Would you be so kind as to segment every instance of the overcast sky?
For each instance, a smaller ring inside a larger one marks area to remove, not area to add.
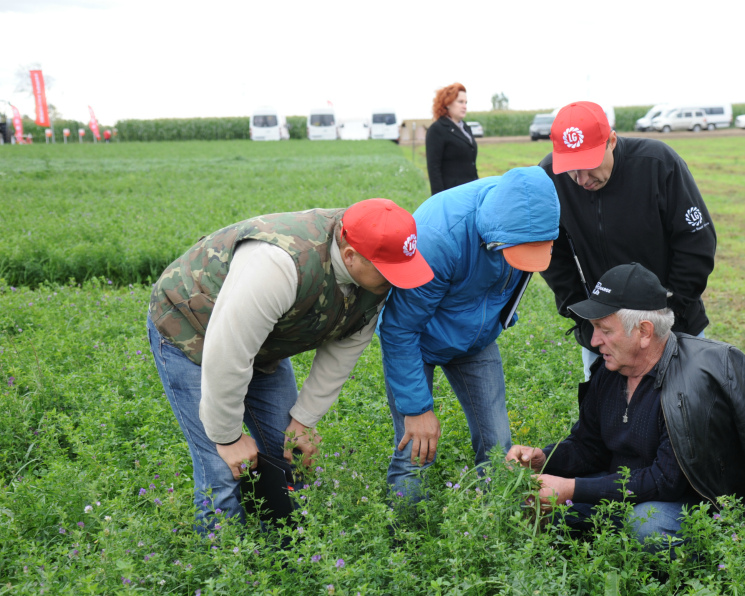
[[[742,58],[744,3],[716,0],[696,4],[668,1],[535,0],[506,2],[497,0],[428,1],[402,0],[287,1],[55,0],[0,0],[0,99],[17,105],[22,112],[34,116],[33,99],[16,91],[16,70],[35,63],[54,81],[47,93],[48,102],[57,106],[64,117],[88,121],[88,104],[104,126],[129,118],[247,116],[257,107],[270,105],[286,115],[302,115],[331,101],[339,118],[368,117],[373,108],[392,107],[404,118],[429,117],[435,89],[459,80],[468,88],[469,110],[490,110],[492,94],[504,92],[512,109],[551,109],[576,100],[588,99],[616,106],[695,101],[745,102],[745,75]]]

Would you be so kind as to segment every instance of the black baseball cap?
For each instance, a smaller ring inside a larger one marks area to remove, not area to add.
[[[600,279],[591,293],[590,298],[567,308],[583,319],[595,320],[604,318],[622,309],[652,311],[667,308],[667,291],[661,284],[656,275],[638,263],[632,263],[614,267],[605,273]]]

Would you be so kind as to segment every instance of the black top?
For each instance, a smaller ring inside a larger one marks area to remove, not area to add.
[[[666,144],[656,140],[618,137],[611,177],[604,187],[596,191],[588,191],[572,181],[568,174],[553,175],[551,153],[539,163],[555,183],[561,208],[559,237],[554,243],[550,266],[542,275],[554,292],[559,313],[569,318],[567,307],[586,298],[567,238],[570,235],[590,291],[605,272],[617,265],[637,262],[653,272],[673,295],[667,302],[676,314],[674,330],[697,336],[709,322],[701,298],[714,264],[716,237],[713,223],[699,190],[685,162]],[[590,325],[586,320],[588,335],[580,343],[589,349]]]
[[[471,142],[453,121],[446,116],[442,116],[429,127],[426,136],[426,152],[428,172],[432,194],[479,179],[476,167],[477,145],[469,126],[464,122],[464,128],[471,138]]]
[[[581,404],[579,421],[575,424],[568,438],[559,443],[551,456],[551,447],[543,450],[549,460],[543,472],[567,478],[576,478],[573,500],[578,503],[598,504],[602,499],[617,500],[622,499],[619,468],[623,466],[629,468],[631,474],[625,488],[634,494],[625,496],[632,503],[651,501],[677,501],[693,490],[678,463],[671,443],[660,402],[660,389],[655,389],[656,367],[642,378],[628,405],[625,397],[626,377],[607,370],[604,363],[592,377],[589,390]],[[607,475],[591,478],[585,476],[607,471]]]

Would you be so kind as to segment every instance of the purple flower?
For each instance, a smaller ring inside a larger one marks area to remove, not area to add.
[[[144,496],[147,492],[148,491],[144,488],[141,488],[139,492],[140,497],[141,496]]]
[[[220,515],[218,514],[222,513],[222,510],[220,508],[216,508],[215,510],[215,514],[216,514]]]
[[[297,532],[300,534],[302,534],[304,532],[304,528],[302,526],[298,526],[297,528]]]
[[[66,532],[65,528],[61,527],[59,529],[59,533],[62,534],[66,534]]]
[[[195,596],[201,596],[201,589],[197,589],[195,592]]]
[[[345,565],[345,564],[344,560],[340,558],[340,559],[337,560],[335,565],[337,569],[343,568]]]
[[[452,482],[448,481],[447,483],[446,481],[446,487],[451,488],[452,488],[453,485]]]
[[[137,355],[141,355],[142,353],[142,351],[141,350],[137,350],[136,353]]]
[[[209,505],[209,501],[207,500],[203,500],[202,503],[202,505],[206,507],[207,506]]]
[[[8,386],[12,387],[14,384],[15,379],[12,375],[11,377],[9,377],[7,382],[8,384]]]
[[[397,497],[402,498],[404,495],[402,491],[398,491],[396,494]]]
[[[173,487],[169,487],[167,490],[168,493],[172,493],[174,492],[174,488]]]
[[[152,491],[153,490],[157,487],[152,483],[149,485],[149,487]]]
[[[308,514],[308,511],[306,510],[304,510],[300,513],[305,516],[309,515]]]
[[[208,534],[208,538],[211,540],[214,540],[216,536],[215,535],[215,534],[211,532],[212,533]]]
[[[161,506],[162,504],[162,503],[159,498],[155,498],[154,501],[155,505],[157,506]]]
[[[565,503],[566,503],[566,505],[571,507],[572,505],[573,507],[573,504],[572,500],[568,499],[567,499]]]
[[[319,562],[321,559],[321,555],[313,555],[311,559],[311,561],[315,563],[315,562]]]
[[[726,568],[724,564],[719,564],[718,567],[718,569],[723,570]]]
[[[155,474],[154,477],[154,479],[158,479],[160,477],[159,474]]]
[[[122,577],[122,581],[123,585],[128,585],[132,583],[131,580],[125,577]]]
[[[77,525],[81,528],[83,528],[85,526],[84,522],[80,521],[82,522],[77,522]]]
[[[235,546],[237,547],[234,547],[233,552],[234,554],[238,554],[240,551],[239,547]]]
[[[721,515],[717,513],[715,513],[714,515],[713,513],[713,518],[716,519],[722,518],[721,517]]]
[[[457,490],[458,489],[460,488],[460,485],[457,483],[452,487]]]

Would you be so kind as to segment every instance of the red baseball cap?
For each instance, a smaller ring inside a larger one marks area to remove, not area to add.
[[[416,222],[411,214],[388,199],[376,198],[361,201],[348,208],[343,214],[341,235],[358,253],[373,263],[380,273],[394,286],[405,289],[418,287],[432,280],[435,275],[417,248],[417,237]]]
[[[561,109],[556,116],[552,125],[550,134],[553,144],[553,174],[558,174],[572,170],[581,170],[594,169],[602,163],[611,129],[606,115],[602,107],[592,102],[582,101],[569,104]]]

